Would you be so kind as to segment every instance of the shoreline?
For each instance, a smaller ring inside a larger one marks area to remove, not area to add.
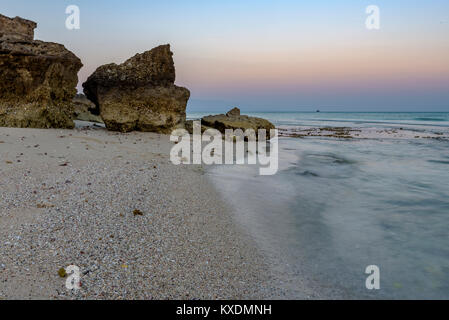
[[[288,203],[294,195],[283,188],[281,192],[274,176],[259,176],[257,172],[257,166],[215,166],[207,170],[208,177],[231,210],[236,225],[245,227],[244,232],[254,241],[258,251],[262,254],[265,263],[269,265],[270,283],[270,291],[274,294],[271,299],[294,300],[331,300],[346,299],[350,296],[339,288],[332,288],[318,279],[309,271],[304,269],[305,257],[301,257],[297,260],[291,258],[294,253],[287,244],[294,241],[297,237],[297,231],[294,226],[296,222],[288,214],[290,210]],[[277,201],[270,201],[269,196],[276,196]],[[285,163],[294,159],[281,158]],[[300,243],[299,246],[306,246],[308,243]],[[285,170],[283,166],[280,171]]]
[[[0,183],[1,194],[0,229],[0,299],[267,299],[273,296],[267,265],[254,243],[233,220],[231,211],[218,194],[200,166],[174,166],[169,161],[168,154],[172,145],[167,136],[151,133],[114,133],[101,128],[79,128],[75,130],[0,128],[0,168],[3,177]],[[80,268],[82,287],[77,293],[65,289],[65,279],[58,276],[58,270],[74,264]],[[134,215],[133,210],[140,210],[143,215]]]
[[[442,297],[448,293],[443,290],[447,283],[436,271],[432,273],[427,270],[441,270],[447,263],[446,256],[439,254],[438,249],[447,245],[447,241],[436,235],[448,228],[443,206],[447,206],[447,189],[443,186],[447,177],[447,135],[439,133],[437,138],[427,139],[428,132],[417,138],[415,133],[404,130],[390,133],[381,132],[373,137],[353,138],[329,137],[329,131],[319,128],[315,132],[323,131],[324,136],[296,137],[283,137],[279,139],[279,172],[274,176],[259,176],[255,166],[217,166],[209,172],[226,202],[238,209],[237,224],[245,226],[245,230],[254,238],[276,275],[274,287],[281,288],[287,299],[425,299]],[[370,291],[365,286],[365,267],[375,264],[383,271],[383,291]],[[439,222],[431,234],[421,232],[428,224],[429,217]],[[417,268],[407,269],[411,265],[415,262]],[[420,291],[415,292],[418,282]]]

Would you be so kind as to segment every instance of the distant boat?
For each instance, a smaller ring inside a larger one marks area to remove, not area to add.
[[[318,113],[321,111],[319,110],[315,111]]]

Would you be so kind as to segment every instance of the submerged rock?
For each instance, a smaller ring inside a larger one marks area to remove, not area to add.
[[[54,128],[74,128],[72,100],[76,93],[76,87],[78,80],[77,74],[82,66],[80,59],[60,44],[34,40],[34,29],[38,26],[34,22],[20,18],[10,18],[0,15],[0,126],[15,127]]]
[[[84,92],[89,99],[95,103],[108,130],[126,132],[133,131],[151,131],[165,133],[170,133],[173,129],[184,126],[186,118],[186,108],[190,93],[186,88],[175,86],[175,69],[173,59],[173,54],[170,50],[170,45],[162,45],[144,53],[138,54],[119,65],[115,64],[109,64],[99,67],[88,79],[83,85]]]

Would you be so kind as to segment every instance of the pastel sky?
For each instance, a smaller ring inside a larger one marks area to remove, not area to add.
[[[160,44],[171,43],[177,70],[177,84],[188,87],[192,93],[188,111],[223,111],[237,105],[244,111],[312,111],[318,108],[324,111],[449,111],[449,0],[368,0],[315,1],[259,0],[168,0],[164,1],[140,0],[39,0],[1,0],[0,13],[11,17],[20,16],[37,22],[36,39],[62,43],[82,59],[84,66],[79,75],[80,85],[100,65],[113,62],[120,63],[137,53],[148,50]],[[78,5],[81,11],[81,30],[67,30],[65,8],[71,4]],[[381,30],[366,30],[365,23],[367,16],[365,10],[368,5],[376,5],[380,7]]]

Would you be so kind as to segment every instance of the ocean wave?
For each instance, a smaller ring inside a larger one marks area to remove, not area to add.
[[[449,161],[439,160],[428,160],[428,162],[442,164],[449,164]]]
[[[305,126],[318,123],[323,126],[327,123],[349,123],[353,125],[381,125],[383,126],[388,125],[399,126],[403,125],[416,126],[422,126],[445,127],[449,127],[449,119],[435,118],[439,120],[430,120],[431,118],[424,118],[428,120],[415,120],[419,118],[414,119],[402,120],[380,120],[346,119],[294,119],[294,121],[290,120],[268,119],[276,125],[290,125]],[[438,124],[434,123],[437,122]]]
[[[448,121],[448,119],[437,118],[423,117],[417,117],[419,118],[415,118],[412,120],[419,121]]]

